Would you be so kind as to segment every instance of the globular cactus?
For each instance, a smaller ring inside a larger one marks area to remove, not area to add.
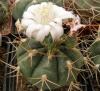
[[[79,12],[81,16],[89,19],[89,18],[93,20],[100,21],[100,0],[73,0],[74,2],[75,7],[78,12],[78,14]]]
[[[70,37],[66,35],[63,37],[57,42],[52,41],[52,38],[50,37],[46,37],[46,38],[42,43],[40,42],[35,41],[34,38],[29,38],[25,40],[27,41],[22,42],[17,49],[17,59],[18,65],[20,69],[21,72],[26,79],[34,86],[34,85],[36,86],[42,91],[43,88],[43,90],[50,89],[48,90],[58,88],[62,86],[68,85],[72,82],[77,80],[77,76],[79,72],[79,70],[82,66],[83,64],[83,60],[84,60],[82,55],[79,50],[75,47],[77,43],[75,38],[74,37]]]
[[[64,4],[63,0],[19,0],[15,5],[14,9],[13,10],[13,16],[17,21],[18,18],[22,18],[23,13],[25,10],[25,9],[29,8],[27,7],[33,4],[37,4],[43,2],[52,2],[58,5],[63,6],[63,2]]]
[[[82,27],[82,26],[80,23],[80,19],[79,17],[74,15],[72,12],[68,11],[67,11],[63,8],[50,2],[46,2],[47,0],[36,0],[43,3],[39,4],[32,4],[32,2],[28,0],[24,1],[22,0],[17,3],[13,14],[16,20],[17,19],[19,20],[16,23],[17,30],[25,34],[28,38],[27,38],[19,44],[19,45],[16,52],[17,54],[17,58],[18,68],[20,68],[20,70],[23,76],[34,86],[34,85],[38,87],[40,90],[40,91],[48,89],[51,91],[53,89],[61,87],[69,84],[74,81],[76,82],[77,80],[77,76],[80,71],[82,66],[84,62],[84,60],[83,56],[78,48],[76,48],[77,43],[76,38],[77,37],[73,37],[73,35],[78,29]],[[68,23],[70,26],[70,31],[68,34],[64,34],[63,24],[62,23],[64,19],[68,20],[70,19],[73,21]],[[17,18],[22,18],[20,20]],[[34,1],[34,3],[38,3],[36,2]],[[17,9],[18,11],[18,12],[16,11]],[[26,8],[27,10],[24,9]],[[60,11],[61,13],[58,12]],[[28,6],[27,4],[28,2]],[[22,15],[23,13],[23,17]],[[30,21],[31,19],[31,23]]]
[[[0,24],[4,24],[4,23],[6,20],[8,16],[8,7],[7,2],[3,1],[0,1]]]
[[[96,64],[100,65],[100,30],[98,30],[98,35],[96,39],[97,40],[94,40],[93,44],[92,44],[88,50],[88,51],[90,55],[90,56],[95,64]]]

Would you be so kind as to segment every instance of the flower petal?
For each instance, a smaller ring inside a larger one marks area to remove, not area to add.
[[[29,25],[26,31],[26,36],[31,37],[36,37],[36,36],[38,32],[41,28],[41,25],[37,24],[32,24],[30,25]]]
[[[76,25],[69,30],[73,32],[79,30],[80,28],[85,27],[83,24],[80,24]]]
[[[75,23],[80,24],[80,20],[81,21],[79,16],[77,15],[75,19]]]
[[[63,35],[64,31],[62,27],[62,26],[59,25],[53,22],[51,22],[50,25],[51,25],[51,29],[50,32],[52,36],[53,40],[57,40]]]
[[[28,19],[24,18],[21,20],[21,25],[24,26],[22,27],[26,29],[29,25],[34,24],[35,24],[37,23],[32,20],[33,19]]]
[[[71,18],[75,18],[75,17],[72,11],[67,11],[63,8],[56,5],[53,5],[54,12],[56,17],[58,18],[65,19]]]
[[[56,18],[55,17],[54,22],[62,26],[62,19],[60,18]]]
[[[27,11],[25,11],[23,15],[23,18],[32,19],[34,19],[34,15],[31,13]]]
[[[50,26],[49,25],[46,25],[42,26],[42,27],[38,33],[37,34],[36,39],[37,41],[41,41],[42,42],[49,33],[50,31]]]
[[[35,11],[39,8],[40,4],[35,4],[37,5],[32,5],[29,7],[28,7],[27,11],[33,14],[35,13],[33,12],[37,12]]]

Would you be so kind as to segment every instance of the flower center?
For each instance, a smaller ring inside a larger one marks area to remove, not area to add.
[[[54,19],[54,14],[52,8],[53,10],[52,6],[53,8],[53,4],[51,3],[42,3],[38,9],[37,11],[38,15],[38,17],[37,22],[41,24],[47,24]]]

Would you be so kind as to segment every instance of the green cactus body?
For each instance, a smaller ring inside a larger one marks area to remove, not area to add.
[[[26,6],[31,2],[33,1],[31,0],[20,0],[15,6],[13,10],[13,17],[16,19],[21,18]]]
[[[13,10],[13,16],[16,20],[20,18],[22,18],[23,13],[25,10],[25,9],[29,8],[27,7],[33,4],[37,4],[43,2],[52,2],[57,4],[58,5],[63,6],[63,0],[21,0],[17,3],[16,4]]]
[[[96,39],[93,43],[88,50],[88,51],[90,54],[90,55],[92,58],[95,64],[100,64],[100,29],[98,32],[98,35]]]
[[[41,89],[41,86],[43,90],[49,89],[54,89],[62,86],[69,85],[71,81],[76,81],[79,70],[75,70],[74,68],[80,69],[83,64],[83,57],[79,50],[76,48],[75,47],[76,43],[75,45],[73,42],[71,47],[69,47],[65,44],[68,42],[68,44],[71,39],[72,41],[72,38],[67,36],[66,41],[65,41],[61,43],[59,42],[50,42],[50,45],[49,42],[47,40],[43,40],[46,42],[41,43],[36,41],[32,38],[27,40],[21,44],[19,46],[17,50],[17,57],[18,65],[20,68],[20,70],[23,75],[31,84],[35,85],[39,88]],[[51,39],[47,38],[45,39],[49,39],[49,40]],[[71,46],[71,41],[70,44]]]
[[[82,15],[84,17],[88,18],[92,18],[94,20],[100,21],[100,1],[98,0],[75,0],[75,3],[74,1],[77,11],[81,12],[80,13],[80,15]]]
[[[4,24],[5,20],[6,21],[8,14],[8,6],[6,2],[2,1],[0,1],[0,24]]]
[[[91,56],[92,58],[93,56],[94,63],[99,64],[100,64],[100,39],[98,39],[90,46],[89,50],[88,50]]]

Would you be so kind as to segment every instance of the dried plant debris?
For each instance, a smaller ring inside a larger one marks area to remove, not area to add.
[[[0,34],[2,35],[6,35],[10,33],[11,32],[12,20],[10,8],[8,2],[9,1],[0,1]]]
[[[5,69],[5,65],[4,64],[0,62],[0,91],[3,91],[3,85],[4,79]],[[4,56],[4,53],[6,53],[6,50],[4,48],[0,47],[0,60],[6,61],[6,56]]]

